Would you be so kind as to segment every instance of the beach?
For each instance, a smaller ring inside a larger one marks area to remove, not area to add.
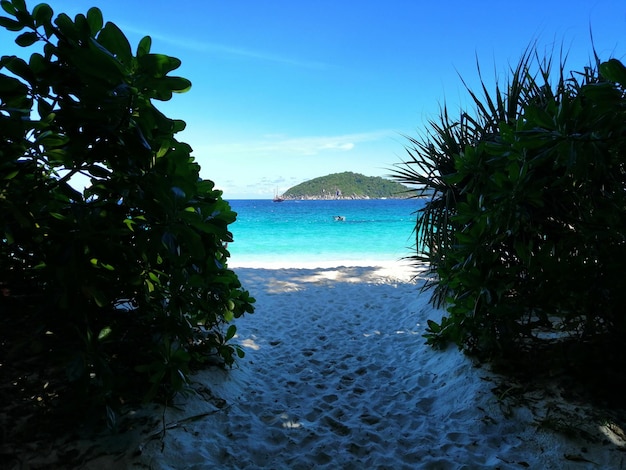
[[[515,394],[515,384],[503,385],[500,377],[479,366],[453,346],[441,351],[426,345],[423,337],[428,319],[439,319],[443,313],[428,304],[429,293],[419,293],[425,273],[404,262],[370,264],[366,259],[352,265],[277,263],[269,266],[251,265],[231,266],[257,301],[255,313],[236,320],[238,332],[234,340],[247,352],[231,371],[213,368],[194,373],[190,394],[178,396],[167,409],[155,404],[129,410],[120,419],[120,433],[106,433],[95,439],[62,440],[65,453],[74,447],[81,468],[224,469],[410,469],[539,468],[543,469],[626,468],[625,443],[621,429],[584,403],[566,401],[556,389]],[[53,459],[61,450],[51,442],[47,452],[32,461],[30,469]]]

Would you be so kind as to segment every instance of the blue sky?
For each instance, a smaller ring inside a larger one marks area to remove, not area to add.
[[[200,0],[179,2],[154,0],[62,1],[48,1],[56,13],[76,14],[98,5],[106,21],[117,23],[135,47],[142,35],[153,36],[152,52],[170,54],[182,60],[182,66],[174,73],[192,80],[192,90],[158,106],[166,115],[187,121],[187,129],[177,137],[192,146],[204,178],[213,180],[227,199],[269,198],[303,181],[330,173],[352,171],[371,176],[385,176],[404,156],[405,135],[423,135],[428,119],[435,119],[444,101],[452,113],[469,104],[459,74],[475,89],[477,81],[476,57],[488,82],[497,76],[504,82],[508,65],[514,65],[528,44],[536,40],[540,51],[559,53],[561,46],[569,52],[568,69],[581,69],[592,55],[591,28],[597,53],[602,59],[626,57],[626,3],[622,0],[593,0],[502,2],[392,0],[351,2],[338,0]],[[8,32],[0,32],[1,54],[17,52],[7,44]]]

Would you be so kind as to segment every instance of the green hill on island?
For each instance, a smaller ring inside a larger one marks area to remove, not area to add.
[[[351,172],[343,172],[316,178],[302,183],[290,188],[281,196],[285,199],[369,199],[392,198],[409,198],[408,188],[402,184],[380,177],[370,177]]]

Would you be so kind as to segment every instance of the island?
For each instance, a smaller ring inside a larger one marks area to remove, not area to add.
[[[320,200],[343,199],[402,199],[410,197],[409,187],[382,177],[371,177],[352,172],[343,172],[315,178],[292,187],[279,197],[283,200]]]

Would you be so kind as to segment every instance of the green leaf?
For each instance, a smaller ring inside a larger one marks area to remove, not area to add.
[[[178,93],[183,93],[188,91],[192,87],[191,81],[182,77],[167,77],[165,83],[169,89]]]
[[[434,333],[439,333],[441,330],[441,326],[433,320],[427,319],[428,329]]]
[[[112,54],[121,62],[125,64],[129,64],[132,58],[132,54],[130,44],[121,30],[114,24],[110,22],[107,22],[104,28],[100,32],[97,37],[98,42]]]
[[[141,57],[138,57],[138,63],[142,72],[156,78],[160,78],[166,76],[171,71],[177,69],[181,64],[181,60],[161,54],[147,54]]]
[[[47,22],[43,24],[45,34],[47,39],[49,39],[53,36],[57,35],[57,31],[56,29],[51,22]],[[53,47],[52,44],[47,44],[44,46],[44,50],[47,56],[51,56],[52,55],[50,51],[54,49],[54,45]]]
[[[77,14],[74,19],[74,22],[76,29],[79,33],[79,39],[84,39],[91,36],[91,32],[90,27],[84,14]]]
[[[5,62],[5,66],[9,71],[18,76],[31,83],[34,81],[34,75],[31,69],[27,63],[23,59],[13,56]]]
[[[71,59],[80,69],[84,73],[102,80],[111,84],[116,84],[124,78],[125,71],[119,61],[111,55],[109,51],[103,48],[93,39],[90,40],[90,49],[82,48],[72,49],[68,54]]]
[[[21,95],[25,96],[28,92],[28,88],[22,82],[15,78],[0,74],[0,93],[6,94]]]
[[[4,181],[5,180],[9,180],[12,179],[19,174],[19,169],[17,169],[10,172],[3,176]]]
[[[39,135],[36,139],[37,143],[44,146],[48,149],[62,147],[67,144],[69,140],[68,136],[61,135],[56,133],[52,131],[45,131]]]
[[[111,171],[98,165],[93,164],[95,165],[90,165],[88,168],[89,173],[93,176],[99,178],[107,178],[111,176]]]
[[[173,120],[172,123],[172,133],[177,133],[183,131],[186,127],[186,122],[182,120]]]
[[[13,16],[15,16],[17,10],[15,8],[11,2],[7,0],[1,0],[0,5],[4,11],[8,13]]]
[[[96,305],[101,308],[106,306],[107,304],[107,300],[103,293],[99,290],[95,288],[92,292],[94,302],[96,302]]]
[[[35,28],[35,21],[28,11],[17,10],[15,15],[18,21],[27,27],[29,27],[33,29]]]
[[[136,53],[137,57],[141,57],[146,55],[149,54],[151,47],[152,41],[150,36],[144,36],[140,41],[137,48],[137,52]]]
[[[10,31],[20,31],[27,25],[25,25],[19,21],[6,17],[0,17],[0,26]]]
[[[89,25],[91,31],[91,35],[94,36],[102,29],[103,25],[103,19],[102,12],[97,7],[93,7],[88,10],[87,15],[87,21]]]
[[[40,74],[47,69],[48,63],[42,55],[38,53],[33,53],[29,60],[29,66],[34,75],[36,76]]]
[[[134,220],[130,219],[125,219],[123,222],[127,227],[130,231],[134,231],[133,225],[137,224],[136,223]]]
[[[17,44],[22,47],[26,47],[30,46],[36,42],[38,41],[39,37],[37,33],[35,32],[27,32],[18,36],[15,40],[16,44]]]
[[[25,5],[25,0],[12,0],[12,3],[16,10],[20,12],[27,12],[26,3]]]
[[[97,306],[101,308],[107,305],[108,303],[106,298],[102,291],[94,287],[92,287],[87,289],[92,299],[93,299]]]
[[[610,60],[601,64],[599,68],[602,75],[610,81],[618,83],[623,87],[626,87],[626,68],[619,60],[615,59],[610,59]]]
[[[112,328],[109,326],[108,326],[101,329],[98,335],[98,340],[101,341],[105,340],[112,332]]]
[[[109,264],[105,263],[104,263],[96,258],[91,258],[90,261],[91,265],[97,268],[103,268],[108,271],[113,271],[115,270],[113,266]]]
[[[65,164],[66,160],[69,160],[67,152],[63,149],[52,149],[45,152],[46,157],[48,157],[51,163],[58,163]]]
[[[82,193],[81,193],[75,189],[66,182],[62,182],[59,187],[61,193],[67,197],[69,201],[76,202],[83,201]]]
[[[44,119],[51,114],[53,110],[52,106],[48,103],[42,98],[40,98],[37,102],[37,110],[39,115],[42,120]]]
[[[48,5],[43,3],[35,6],[33,10],[33,18],[34,16],[36,26],[38,27],[42,25],[51,25],[51,20],[53,16],[53,9]]]
[[[231,322],[234,318],[234,314],[232,311],[226,310],[223,315],[224,321],[228,322],[227,323]]]
[[[187,79],[180,77],[159,77],[155,78],[149,79],[144,82],[145,87],[152,90],[150,97],[163,101],[169,101],[172,97],[172,92],[183,93],[187,91],[191,88],[191,82]]]
[[[79,32],[74,23],[69,16],[64,13],[60,13],[57,17],[54,22],[57,26],[62,34],[68,37],[69,39],[78,40],[80,36]]]
[[[225,341],[228,341],[234,337],[237,331],[237,329],[235,325],[230,325],[226,333],[225,337]]]

